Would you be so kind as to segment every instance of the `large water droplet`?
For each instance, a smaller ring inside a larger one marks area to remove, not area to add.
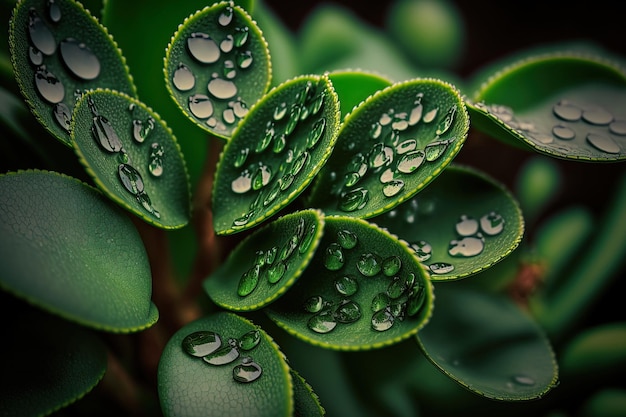
[[[304,306],[304,310],[310,313],[316,313],[320,311],[324,305],[324,301],[322,297],[318,295],[310,297],[305,301]]]
[[[417,146],[417,141],[414,139],[409,139],[402,142],[398,145],[397,146],[395,150],[397,154],[401,155],[411,151],[415,150]]]
[[[289,173],[295,176],[296,175],[300,172],[305,165],[309,162],[310,157],[310,153],[306,151],[305,151],[301,153],[300,153],[297,158],[293,161],[292,165],[291,165]]]
[[[340,294],[346,296],[350,296],[356,293],[358,289],[358,283],[356,279],[353,275],[345,275],[338,278],[334,281],[335,290]]]
[[[261,335],[260,331],[255,329],[247,332],[239,338],[238,345],[239,348],[245,351],[249,351],[256,347],[260,343],[261,339]]]
[[[460,220],[456,223],[455,229],[458,235],[463,236],[469,236],[473,235],[478,232],[479,225],[477,220],[466,215],[461,215]]]
[[[356,322],[361,316],[361,310],[359,306],[356,302],[349,300],[344,300],[337,308],[334,313],[334,317],[337,322],[346,324]]]
[[[374,139],[378,139],[380,136],[382,132],[382,126],[379,122],[375,122],[371,127],[369,133],[370,138]]]
[[[194,94],[188,98],[188,103],[189,109],[196,118],[203,119],[208,118],[212,115],[214,110],[213,105],[211,101],[208,96],[201,94]]]
[[[358,153],[351,159],[347,166],[347,172],[353,172],[358,173],[359,177],[363,177],[367,173],[368,167],[365,161],[365,156],[360,153]]]
[[[459,257],[470,257],[475,256],[483,252],[484,246],[484,240],[478,237],[469,236],[462,239],[450,241],[449,248],[448,252],[450,256]]]
[[[180,91],[187,91],[192,89],[195,85],[195,77],[192,71],[186,64],[180,63],[175,71],[174,70],[172,81],[175,87]]]
[[[332,243],[325,249],[324,259],[324,263],[325,267],[329,270],[339,270],[344,264],[345,260],[342,248],[338,243]]]
[[[67,38],[61,42],[59,47],[62,59],[71,72],[78,77],[84,80],[93,80],[99,76],[101,67],[99,59],[97,57],[84,43],[80,42],[73,38]]]
[[[339,209],[346,212],[350,212],[364,208],[369,200],[369,194],[368,190],[362,187],[360,187],[355,189],[348,192],[341,197],[339,204]]]
[[[386,198],[387,197],[392,197],[396,195],[402,191],[405,185],[404,181],[400,180],[394,180],[387,182],[383,187],[382,191]]]
[[[424,151],[425,153],[425,157],[427,161],[432,162],[436,160],[442,156],[451,142],[451,140],[442,140],[444,141],[439,141],[431,143],[427,145]]]
[[[582,115],[582,119],[591,124],[596,125],[607,125],[614,120],[613,116],[610,112],[603,108],[598,106],[594,106],[584,110]]]
[[[616,154],[620,152],[620,148],[618,144],[612,139],[608,136],[600,134],[589,133],[586,138],[589,143],[599,150],[607,153]]]
[[[338,232],[337,237],[338,243],[342,248],[347,249],[351,249],[355,247],[358,242],[358,238],[355,233],[347,229],[343,229]]]
[[[389,277],[393,276],[399,272],[401,268],[402,264],[400,257],[396,256],[395,254],[384,259],[382,266],[383,274]]]
[[[133,120],[133,137],[135,141],[139,143],[143,143],[149,134],[155,127],[155,121],[153,117],[149,117],[145,124],[140,120]]]
[[[321,312],[310,318],[307,324],[308,328],[313,331],[319,333],[324,334],[329,332],[333,330],[337,325],[334,315],[331,310],[327,310]]]
[[[302,254],[306,252],[310,247],[315,237],[317,229],[317,225],[314,223],[312,224],[311,224],[308,230],[305,234],[301,242],[299,249],[299,253]]]
[[[391,328],[395,321],[395,317],[386,308],[382,310],[378,311],[372,315],[371,325],[373,330],[380,331],[380,332],[385,331]]]
[[[376,275],[381,271],[382,267],[382,263],[381,258],[377,255],[373,253],[363,253],[360,257],[356,264],[357,268],[361,274],[367,277],[372,277]]]
[[[617,135],[624,136],[626,135],[626,120],[615,120],[610,124],[609,128],[610,132]]]
[[[267,279],[270,284],[274,284],[280,281],[285,274],[287,270],[287,264],[284,259],[280,261],[275,263],[269,266],[266,271],[266,275]]]
[[[229,339],[228,345],[223,346],[212,353],[203,357],[202,359],[209,364],[218,366],[231,363],[239,357],[240,353],[237,347],[237,341],[234,339]]]
[[[55,0],[48,0],[47,3],[48,11],[48,15],[51,21],[55,23],[57,23],[61,20],[62,14],[61,10],[59,6],[56,2]]]
[[[55,106],[53,111],[55,118],[60,126],[69,133],[70,131],[71,118],[72,112],[65,103],[59,102]]]
[[[241,148],[238,153],[234,162],[233,166],[237,168],[241,167],[245,162],[249,153],[249,148]]]
[[[314,148],[322,136],[325,128],[326,123],[326,119],[322,117],[314,123],[307,137],[307,148],[310,149]]]
[[[556,116],[563,120],[568,121],[579,121],[582,115],[582,110],[578,107],[572,104],[565,101],[561,101],[553,107],[553,111]]]
[[[247,357],[242,359],[242,364],[238,365],[233,368],[233,379],[238,382],[243,383],[250,383],[258,379],[262,374],[262,368],[255,362],[251,358]]]
[[[244,170],[239,177],[232,181],[231,186],[231,190],[236,193],[240,194],[248,192],[252,187],[252,183],[251,174],[248,170]]]
[[[426,298],[426,292],[422,286],[418,284],[415,284],[412,289],[407,302],[406,310],[406,314],[410,317],[416,315],[420,310],[423,305]]]
[[[422,120],[424,123],[431,123],[436,117],[438,112],[438,108],[434,108],[426,113],[423,117]]]
[[[202,63],[210,64],[216,62],[221,56],[220,50],[217,44],[208,34],[197,32],[191,34],[187,41],[188,49],[193,58]]]
[[[163,162],[164,150],[163,146],[158,143],[152,143],[150,150],[150,156],[149,163],[148,167],[151,174],[156,177],[160,177],[163,173]]]
[[[387,289],[387,293],[391,299],[396,299],[402,296],[408,289],[407,283],[405,279],[399,277],[395,277],[389,284]]]
[[[121,151],[122,147],[122,143],[114,129],[106,117],[99,115],[93,116],[93,123],[91,129],[95,139],[102,148],[109,152],[114,153]]]
[[[454,266],[452,264],[441,262],[437,262],[439,263],[434,263],[430,265],[429,266],[430,271],[435,274],[444,274],[452,272],[454,270]]]
[[[403,173],[409,174],[413,172],[420,167],[423,162],[425,158],[425,153],[421,150],[415,150],[417,151],[412,151],[405,154],[403,156],[398,163],[397,170]]]
[[[492,236],[501,233],[504,227],[505,220],[502,216],[495,212],[491,212],[480,218],[480,224],[482,231],[488,235]]]
[[[29,12],[29,17],[28,28],[31,44],[44,54],[51,55],[56,51],[56,42],[51,31],[33,8]]]
[[[160,213],[153,207],[150,199],[148,195],[144,192],[141,192],[135,196],[138,202],[142,205],[144,209],[153,215],[157,218],[161,217]]]
[[[240,280],[239,280],[237,292],[239,296],[244,297],[252,293],[256,287],[259,281],[260,268],[259,265],[255,264],[241,276]]]
[[[449,130],[453,123],[456,114],[457,108],[456,106],[451,106],[441,122],[439,123],[435,132],[439,136],[445,134]]]
[[[216,351],[221,346],[222,342],[220,337],[217,333],[210,331],[196,331],[186,336],[182,341],[182,349],[188,354],[195,357],[203,357]]]
[[[215,97],[219,99],[226,99],[234,97],[237,93],[237,89],[236,85],[232,81],[219,78],[213,78],[208,84],[208,91]]]
[[[44,99],[53,104],[61,102],[64,97],[64,87],[60,80],[52,73],[48,71],[42,66],[37,69],[34,75],[35,84],[38,92]]]
[[[120,164],[118,167],[118,175],[123,185],[128,191],[134,195],[138,195],[144,192],[144,185],[143,180],[140,174],[132,165],[126,164]]]

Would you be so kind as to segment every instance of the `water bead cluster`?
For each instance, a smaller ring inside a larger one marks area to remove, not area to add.
[[[222,337],[217,332],[201,330],[188,334],[182,341],[182,348],[184,352],[193,357],[201,358],[205,363],[215,366],[220,366],[232,363],[238,359],[243,352],[247,355],[242,357],[241,362],[233,368],[232,374],[235,381],[242,383],[249,383],[255,381],[262,375],[263,371],[260,365],[254,361],[252,357],[247,354],[259,345],[261,338],[260,330],[252,330],[242,335],[239,339],[233,338],[228,338],[224,344]]]

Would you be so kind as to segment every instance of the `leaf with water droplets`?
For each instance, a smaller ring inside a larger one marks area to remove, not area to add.
[[[437,177],[459,152],[467,136],[469,125],[467,112],[458,91],[450,84],[434,79],[416,79],[392,85],[377,92],[359,105],[346,117],[338,135],[335,149],[314,183],[309,200],[310,205],[320,208],[326,213],[368,218],[389,210],[412,197]]]
[[[283,354],[268,334],[248,320],[232,313],[221,311],[198,319],[184,326],[173,335],[165,347],[158,366],[158,386],[161,408],[165,416],[177,416],[230,415],[237,409],[237,414],[274,417],[279,416],[291,416],[294,409],[293,383],[289,367]],[[222,347],[240,354],[233,360],[215,361],[217,351],[203,358],[188,354],[184,347],[184,342],[189,335],[208,331],[213,332],[221,338]],[[244,350],[239,347],[239,342],[243,336],[252,332],[257,333],[259,337],[258,344],[249,350]]]
[[[48,415],[77,401],[90,391],[100,382],[107,368],[106,348],[96,334],[83,327],[46,313],[2,292],[0,296],[0,302],[5,312],[12,314],[3,321],[3,332],[4,344],[0,361],[0,367],[3,371],[3,375],[0,379],[0,412],[6,416],[29,415]],[[46,360],[37,360],[44,354]]]
[[[432,301],[432,288],[427,273],[407,244],[384,230],[364,220],[343,216],[331,216],[325,218],[324,234],[314,257],[303,274],[289,292],[289,296],[283,297],[264,309],[271,319],[297,337],[310,343],[337,350],[356,350],[377,348],[399,342],[415,334],[426,322],[431,313]],[[354,290],[346,293],[340,283],[346,277],[353,282]],[[385,273],[390,262],[400,265],[391,277]],[[356,243],[347,245],[343,236],[352,234],[356,239]],[[383,302],[377,302],[381,294],[385,296]],[[320,301],[311,304],[312,298]]]
[[[166,85],[173,99],[187,117],[204,130],[224,139],[229,139],[240,120],[246,116],[250,107],[266,93],[271,81],[271,67],[268,47],[260,29],[244,9],[229,1],[221,1],[196,12],[183,21],[173,36],[166,50],[164,65]]]
[[[204,290],[215,303],[227,309],[235,311],[247,311],[262,308],[284,294],[297,280],[310,261],[317,247],[323,233],[324,221],[322,213],[317,210],[304,210],[288,214],[255,231],[239,244],[229,255],[226,261],[203,282]],[[256,277],[251,281],[251,273]]]
[[[239,125],[226,145],[218,163],[212,197],[214,227],[217,234],[233,234],[250,228],[264,221],[294,200],[310,183],[331,154],[336,140],[339,121],[339,106],[337,97],[328,76],[307,75],[292,79],[274,88],[250,109],[250,113]]]
[[[81,161],[100,189],[111,199],[145,221],[159,228],[176,229],[186,225],[190,217],[190,198],[189,181],[184,160],[177,142],[171,131],[156,113],[139,101],[122,93],[106,90],[95,90],[86,93],[76,105],[73,115],[71,140]]]
[[[0,223],[0,250],[3,272],[0,278],[0,287],[48,311],[84,325],[108,331],[119,332],[137,331],[155,324],[159,313],[150,300],[152,288],[150,267],[141,238],[129,218],[97,190],[69,177],[51,172],[35,171],[21,171],[0,176],[0,210],[3,214]]]
[[[510,254],[520,243],[524,229],[524,223],[519,205],[512,195],[504,186],[485,174],[473,168],[451,165],[426,189],[413,198],[390,211],[371,220],[408,242],[420,260],[430,271],[432,281],[461,279],[477,273],[495,264]]]
[[[9,45],[14,72],[22,93],[35,116],[49,132],[66,145],[71,146],[69,131],[72,111],[78,94],[88,89],[101,88],[114,89],[135,96],[136,90],[121,52],[107,30],[79,3],[72,0],[53,3],[35,0],[21,0],[16,5],[11,16]]]
[[[438,368],[455,381],[471,391],[488,398],[507,401],[520,401],[540,398],[556,386],[558,375],[557,366],[551,345],[539,326],[520,308],[504,296],[463,288],[461,283],[435,285],[437,305],[430,321],[417,336],[420,346],[427,358]]]
[[[612,162],[626,160],[626,70],[602,56],[562,52],[554,52],[527,57],[494,72],[467,103],[472,119],[472,125],[495,138],[557,158],[591,162]]]

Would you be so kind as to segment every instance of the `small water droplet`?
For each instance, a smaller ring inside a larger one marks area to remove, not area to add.
[[[413,286],[408,298],[406,310],[406,314],[411,317],[417,314],[420,310],[423,305],[426,298],[426,292],[422,286],[418,284]]]
[[[208,118],[212,115],[214,110],[213,105],[211,101],[208,96],[201,94],[194,94],[188,98],[188,103],[189,109],[196,118],[203,119]]]
[[[612,139],[608,136],[599,134],[589,133],[586,138],[589,143],[599,150],[605,152],[605,153],[616,154],[620,153],[620,148],[618,144]]]
[[[594,125],[607,125],[614,120],[613,116],[610,112],[603,108],[598,106],[594,106],[594,107],[584,110],[582,115],[582,119],[587,122]]]
[[[344,264],[345,260],[342,248],[338,243],[331,243],[326,249],[324,259],[324,263],[325,267],[329,270],[339,270]]]
[[[282,102],[276,107],[275,107],[273,115],[274,120],[278,121],[283,119],[287,112],[287,103],[283,102]]]
[[[241,148],[238,153],[234,162],[233,167],[237,168],[241,167],[245,162],[249,153],[249,148]]]
[[[225,53],[229,52],[233,49],[234,45],[234,39],[232,35],[228,34],[220,43],[220,50]]]
[[[31,42],[33,46],[46,55],[52,55],[56,49],[56,42],[51,31],[34,9],[29,9],[29,16],[28,29]]]
[[[290,135],[295,129],[299,120],[301,111],[301,107],[298,103],[292,105],[290,109],[289,115],[289,119],[285,128],[285,135]]]
[[[247,42],[249,34],[249,28],[246,26],[242,26],[244,27],[240,27],[236,28],[233,36],[234,38],[235,47],[241,47]]]
[[[286,173],[281,177],[280,182],[280,190],[283,191],[287,190],[291,185],[296,177],[294,175],[290,173]]]
[[[393,180],[394,178],[394,172],[390,167],[382,172],[379,178],[379,181],[384,184],[389,182]]]
[[[309,107],[310,114],[315,115],[317,115],[321,109],[324,103],[325,93],[324,91],[321,91],[314,99],[311,103]]]
[[[304,310],[310,313],[316,313],[320,311],[324,305],[324,302],[322,297],[318,295],[310,297],[305,301],[304,306]]]
[[[372,329],[380,332],[385,331],[391,328],[395,321],[395,317],[386,308],[382,310],[378,311],[372,315],[371,325]]]
[[[243,297],[247,296],[253,292],[257,285],[259,281],[260,269],[259,265],[255,264],[248,270],[242,274],[238,284],[237,292],[239,296]]]
[[[258,379],[262,374],[262,369],[260,365],[259,365],[250,358],[248,357],[242,359],[242,364],[238,365],[233,368],[233,379],[238,382],[243,383],[250,383]]]
[[[232,81],[219,78],[213,78],[208,84],[208,90],[215,98],[222,99],[226,99],[234,97],[237,93],[237,89],[236,85]]]
[[[373,253],[369,252],[361,255],[359,259],[356,264],[357,268],[361,274],[367,277],[372,277],[376,275],[381,272],[382,266],[382,262],[380,257]]]
[[[250,67],[252,65],[253,61],[253,57],[251,51],[243,51],[238,53],[236,57],[237,65],[242,69],[246,69]]]
[[[251,173],[246,168],[240,175],[240,176],[231,182],[231,190],[238,194],[246,193],[252,188],[252,184]]]
[[[59,45],[61,56],[65,64],[74,75],[84,80],[91,80],[95,79],[99,76],[101,67],[100,62],[96,55],[84,43],[72,38],[66,38]]]
[[[126,164],[120,164],[118,167],[118,175],[123,185],[128,191],[134,195],[138,195],[144,192],[144,185],[143,180],[140,174],[132,165]]]
[[[466,215],[461,215],[460,219],[455,226],[455,229],[458,235],[463,236],[469,236],[473,235],[478,232],[479,225],[477,220]]]
[[[441,122],[438,125],[435,134],[439,136],[445,134],[449,130],[453,123],[456,114],[457,108],[456,106],[451,106]]]
[[[361,310],[359,306],[356,302],[350,300],[346,300],[337,307],[334,313],[334,318],[337,322],[346,324],[356,322],[361,316]]]
[[[270,182],[272,175],[271,170],[268,166],[263,164],[259,164],[258,168],[252,176],[251,180],[252,190],[258,190],[266,186]]]
[[[392,281],[388,284],[387,293],[391,299],[396,299],[402,296],[408,289],[406,280],[399,277],[394,277]]]
[[[448,147],[452,140],[442,140],[444,141],[439,141],[431,143],[427,145],[424,151],[425,153],[425,157],[428,162],[432,162],[436,160],[442,156]]]
[[[187,91],[192,89],[195,85],[195,77],[193,73],[189,67],[183,63],[179,63],[177,68],[173,74],[172,81],[175,87],[180,91]]]
[[[433,121],[436,117],[438,112],[438,108],[434,108],[426,113],[423,117],[422,120],[424,123],[429,123]]]
[[[34,79],[37,90],[44,99],[53,104],[59,103],[63,100],[65,91],[62,83],[54,74],[50,72],[43,66],[40,66],[36,71],[34,75]]]
[[[397,255],[393,255],[384,259],[382,264],[382,268],[384,275],[389,277],[393,276],[399,272],[401,268],[402,264],[401,259]]]
[[[516,375],[511,378],[512,382],[519,385],[526,386],[532,386],[536,383],[534,379],[526,375]]]
[[[220,57],[221,53],[217,44],[208,34],[197,32],[191,34],[187,41],[187,46],[189,51],[193,58],[202,63],[209,64],[216,62]]]
[[[626,120],[615,120],[610,124],[609,128],[610,132],[617,135],[624,136],[626,135]]]
[[[222,342],[219,334],[211,331],[196,331],[186,336],[182,341],[182,349],[188,354],[195,357],[203,357],[216,351],[221,346]]]
[[[391,300],[389,296],[386,292],[381,292],[376,295],[372,300],[371,307],[370,307],[372,312],[378,312],[386,308],[391,302]]]
[[[114,153],[119,152],[122,148],[122,143],[114,129],[106,117],[99,115],[93,116],[93,123],[91,129],[94,137],[102,148],[109,152]]]
[[[143,143],[149,134],[154,128],[155,122],[154,118],[149,117],[145,124],[139,119],[133,120],[133,137],[135,141],[139,143]]]
[[[380,136],[382,132],[382,126],[380,123],[376,122],[371,126],[369,133],[370,137],[373,139],[378,139]]]
[[[400,180],[393,180],[391,181],[390,181],[384,185],[382,190],[385,197],[392,197],[396,195],[402,191],[404,187],[404,181]]]
[[[423,105],[420,103],[423,97],[423,93],[418,93],[413,103],[414,106],[409,115],[408,122],[410,126],[414,126],[421,120],[423,111]]]
[[[582,109],[572,104],[565,101],[561,101],[554,106],[553,109],[554,114],[561,119],[567,121],[571,121],[571,122],[580,120],[582,113]]]
[[[413,172],[419,168],[425,159],[425,155],[424,151],[420,150],[415,150],[417,151],[412,151],[405,154],[403,156],[398,163],[397,170],[403,173],[409,174]]]
[[[389,113],[384,113],[381,115],[378,123],[382,126],[386,126],[390,124],[391,123],[393,119],[392,120],[391,114],[393,114],[393,109],[391,109],[390,108]]]
[[[431,258],[432,254],[432,246],[425,241],[422,240],[415,243],[411,244],[411,248],[415,253],[417,257],[420,262],[424,262]]]
[[[372,147],[368,155],[368,159],[370,167],[374,169],[389,165],[393,160],[394,153],[392,148],[382,143],[378,143]]]
[[[30,45],[29,50],[29,58],[31,63],[36,66],[40,66],[43,62],[43,54],[36,48]]]
[[[48,9],[48,13],[49,17],[52,22],[57,23],[61,20],[62,14],[61,10],[59,6],[56,2],[55,0],[48,0],[47,3]]]
[[[444,274],[452,272],[454,270],[454,266],[452,264],[441,262],[437,262],[439,263],[434,263],[430,265],[429,264],[429,268],[432,273],[440,275],[440,274]]]
[[[233,8],[229,6],[224,9],[224,10],[220,15],[218,18],[218,23],[222,26],[227,26],[232,22],[233,18]]]
[[[355,233],[347,229],[343,229],[338,232],[337,237],[338,243],[342,248],[347,249],[351,249],[355,247],[358,242],[358,238]]]
[[[268,267],[266,271],[266,275],[267,279],[270,284],[274,284],[280,281],[285,274],[287,270],[287,263],[283,260],[275,263]]]
[[[492,236],[501,233],[504,227],[505,220],[501,215],[495,212],[491,212],[480,218],[480,224],[482,231],[488,235]]]
[[[58,123],[61,127],[69,133],[70,132],[71,116],[72,112],[65,103],[60,102],[55,105],[53,112]]]
[[[467,236],[462,239],[458,240],[454,240],[450,241],[449,246],[448,252],[450,256],[459,257],[470,257],[475,256],[483,252],[484,246],[484,240],[479,237]]]
[[[135,196],[138,202],[142,205],[144,209],[153,215],[157,218],[161,217],[160,213],[153,207],[150,199],[148,195],[144,192],[141,192]]]
[[[293,175],[293,176],[297,175],[308,162],[309,162],[310,156],[309,152],[305,151],[304,151],[294,160],[290,168],[290,169],[289,173]]]
[[[238,343],[238,347],[244,351],[248,351],[253,349],[258,346],[261,340],[261,335],[260,331],[255,329],[256,330],[251,330],[247,332],[239,338]]]
[[[417,146],[417,141],[414,139],[409,139],[402,142],[398,145],[397,146],[395,150],[397,154],[401,155],[411,151],[415,150]]]
[[[339,204],[339,209],[346,212],[350,212],[364,208],[369,200],[369,194],[368,190],[362,187],[360,187],[355,189],[348,192],[341,197]]]
[[[560,125],[556,125],[552,128],[552,132],[554,136],[555,137],[562,140],[570,140],[574,139],[576,134],[575,133],[572,129],[566,126]]]
[[[356,293],[358,289],[358,283],[356,279],[353,275],[345,275],[338,278],[334,281],[335,290],[340,294],[346,296],[350,296]]]
[[[307,148],[310,149],[314,148],[322,136],[325,128],[326,122],[326,118],[321,118],[315,122],[312,127],[307,137]]]
[[[310,318],[307,324],[308,328],[313,331],[318,333],[323,334],[327,333],[333,330],[337,325],[334,315],[331,311],[327,310],[321,312]]]
[[[203,357],[202,359],[209,364],[218,366],[231,363],[239,357],[240,353],[237,347],[237,341],[234,339],[229,339],[228,345],[223,346],[218,349],[212,353]]]
[[[359,177],[363,177],[367,172],[368,166],[365,162],[365,157],[362,153],[358,153],[352,157],[351,161],[347,164],[347,172],[353,172],[358,173]]]
[[[156,177],[160,177],[163,173],[163,162],[164,150],[163,146],[158,143],[152,143],[150,150],[150,158],[148,167],[151,174]]]

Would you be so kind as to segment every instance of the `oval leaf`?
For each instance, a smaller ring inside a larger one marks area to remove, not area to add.
[[[270,303],[279,297],[293,285],[307,266],[317,247],[323,233],[324,221],[322,213],[316,210],[306,210],[285,215],[251,234],[232,251],[226,261],[210,276],[203,282],[204,290],[215,303],[230,310],[237,311],[256,310]]]
[[[525,228],[519,204],[505,187],[483,173],[471,168],[452,165],[426,189],[415,197],[391,211],[371,220],[410,243],[418,258],[430,271],[432,281],[450,280],[462,278],[475,274],[491,266],[510,254],[520,243]]]
[[[432,305],[431,285],[427,274],[406,244],[387,232],[363,220],[342,216],[325,218],[324,235],[312,261],[298,281],[290,290],[288,297],[283,297],[265,310],[271,319],[297,337],[310,343],[338,350],[372,349],[392,344],[416,334],[429,318]]]
[[[76,105],[73,117],[71,138],[77,153],[98,186],[107,196],[126,209],[154,226],[166,229],[182,228],[190,221],[190,188],[185,162],[175,137],[158,115],[138,100],[118,92],[107,90],[94,90],[85,94]]]
[[[601,57],[561,53],[553,53],[527,58],[509,66],[494,74],[475,95],[468,107],[472,115],[473,126],[499,139],[523,144],[538,152],[559,158],[583,161],[612,162],[626,159],[626,72],[617,65],[609,62]]]
[[[165,416],[186,416],[231,415],[235,409],[240,416],[291,416],[294,408],[292,379],[285,357],[270,337],[262,330],[249,321],[232,313],[218,312],[190,323],[175,333],[166,345],[160,360],[158,370],[158,391],[162,410]]]
[[[364,218],[368,218],[387,211],[416,194],[434,179],[447,166],[460,150],[467,136],[469,125],[467,112],[458,91],[453,86],[442,81],[431,79],[416,79],[392,85],[371,96],[346,117],[338,135],[336,147],[317,179],[311,193],[310,204],[321,209],[328,215],[336,214]]]
[[[218,234],[232,234],[249,228],[264,221],[295,199],[310,183],[328,158],[335,144],[339,122],[339,106],[336,94],[327,76],[307,75],[290,80],[273,89],[251,109],[249,114],[236,130],[231,139],[226,145],[218,163],[212,197],[214,228]]]
[[[78,2],[72,0],[55,2],[36,0],[21,0],[16,5],[11,18],[9,43],[14,72],[21,90],[35,116],[49,132],[66,145],[71,146],[70,133],[71,118],[76,98],[74,92],[97,88],[109,88],[121,91],[134,96],[136,92],[123,57],[115,42],[106,29]]]
[[[99,383],[107,368],[106,348],[98,337],[84,328],[40,311],[5,294],[0,294],[0,301],[5,312],[11,312],[3,324],[4,341],[3,353],[0,357],[0,366],[3,371],[3,376],[0,380],[0,415],[30,415],[47,415],[78,400],[93,389]]]
[[[471,391],[488,398],[509,401],[537,399],[544,395],[557,384],[557,366],[550,343],[535,322],[515,304],[503,296],[461,288],[456,284],[440,284],[435,287],[437,307],[430,321],[417,336],[421,348],[429,360],[443,372],[455,381]]]
[[[172,97],[186,116],[203,129],[225,139],[229,138],[238,122],[247,114],[248,110],[269,88],[271,80],[271,67],[268,47],[261,31],[245,10],[230,1],[223,1],[198,11],[187,18],[178,28],[166,50],[165,65],[164,69],[167,87]]]
[[[51,172],[31,171],[0,175],[0,210],[3,214],[0,223],[0,252],[4,271],[0,276],[0,287],[46,310],[76,322],[99,329],[116,332],[138,331],[155,324],[159,313],[151,301],[151,276],[149,262],[140,236],[129,218],[98,191],[72,178]]]

